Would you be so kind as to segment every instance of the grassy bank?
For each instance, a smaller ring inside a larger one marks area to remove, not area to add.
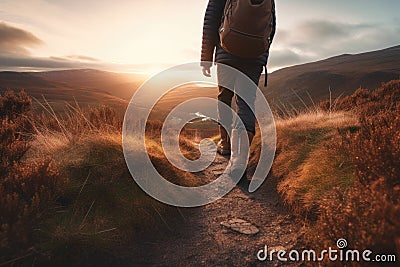
[[[318,205],[324,197],[332,188],[337,187],[347,188],[353,184],[354,180],[353,174],[353,169],[349,158],[334,146],[339,142],[336,129],[356,128],[358,123],[356,118],[351,114],[340,112],[331,113],[320,111],[300,115],[292,119],[278,120],[276,124],[277,130],[277,155],[273,165],[273,175],[282,179],[278,186],[277,190],[283,197],[285,204],[289,205],[294,211],[311,216],[318,210]]]
[[[50,265],[73,266],[134,264],[135,260],[132,256],[132,252],[146,234],[159,234],[169,228],[168,224],[176,218],[182,216],[177,208],[162,204],[145,194],[135,183],[126,166],[122,151],[121,140],[122,117],[111,108],[103,107],[82,110],[78,107],[66,106],[66,110],[61,115],[53,112],[50,106],[43,106],[45,114],[33,114],[31,99],[23,93],[15,94],[10,92],[2,96],[0,106],[2,117],[1,139],[2,153],[0,188],[1,232],[0,263],[7,265],[30,265],[34,263],[43,266]],[[156,131],[147,131],[146,140],[150,158],[159,171],[176,183],[191,186],[195,181],[190,176],[171,167],[162,152]],[[188,159],[195,156],[197,152],[184,136],[181,141],[181,147]],[[149,128],[157,128],[158,123],[150,123]]]
[[[400,81],[392,81],[373,91],[359,89],[353,95],[336,101],[334,107],[328,102],[321,103],[321,108],[315,111],[301,114],[292,118],[278,119],[276,123],[277,131],[277,154],[272,169],[273,179],[278,179],[277,189],[284,203],[296,213],[305,219],[308,230],[307,239],[313,248],[326,248],[334,245],[339,238],[346,238],[351,249],[371,249],[374,253],[395,254],[400,258],[400,225],[398,219],[400,215],[399,195],[400,191],[400,146],[400,97]],[[257,162],[257,152],[254,152],[251,162]],[[260,140],[256,136],[255,147]]]

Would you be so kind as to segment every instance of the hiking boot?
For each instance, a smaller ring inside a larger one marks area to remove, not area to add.
[[[227,132],[223,126],[219,126],[220,140],[217,145],[217,152],[222,155],[227,155],[231,154],[231,147],[229,137]]]
[[[233,129],[231,137],[231,156],[229,164],[229,169],[231,178],[236,178],[242,173],[241,178],[246,177],[246,171],[248,160],[250,145],[253,139],[254,134],[250,132],[246,132],[245,130],[241,130]],[[246,137],[248,140],[248,146],[246,146]]]

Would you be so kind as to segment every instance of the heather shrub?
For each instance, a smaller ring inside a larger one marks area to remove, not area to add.
[[[26,249],[32,246],[34,239],[34,230],[37,226],[40,220],[52,205],[58,194],[60,187],[61,180],[57,171],[54,167],[49,159],[40,160],[28,162],[25,158],[26,153],[30,147],[30,142],[33,130],[32,123],[32,107],[30,98],[23,92],[17,94],[13,92],[7,92],[0,96],[0,215],[0,260],[3,261],[17,256],[21,253],[26,253]]]
[[[28,96],[23,92],[16,94],[12,91],[8,91],[2,95],[0,93],[0,120],[1,124],[0,133],[0,174],[5,175],[9,169],[13,167],[14,162],[19,162],[29,147],[28,145],[29,135],[32,131],[31,120],[32,116],[31,107],[31,102]]]
[[[347,152],[351,155],[355,166],[355,175],[363,185],[368,185],[377,180],[383,177],[388,186],[392,188],[396,186],[400,185],[400,131],[400,101],[395,110],[381,111],[376,115],[368,116],[362,116],[360,120],[360,129],[354,133],[347,131],[340,131],[343,139],[342,145]]]
[[[321,207],[321,214],[315,230],[319,233],[313,241],[325,248],[334,245],[337,239],[344,238],[348,241],[349,246],[348,249],[357,249],[361,251],[367,249],[371,250],[376,254],[397,254],[397,259],[400,254],[399,246],[400,238],[399,232],[400,226],[398,219],[400,216],[400,207],[397,200],[393,200],[394,195],[399,195],[399,188],[394,189],[396,192],[388,188],[385,178],[381,178],[366,185],[355,181],[354,186],[345,190],[338,188],[331,194],[326,196]]]
[[[360,88],[356,90],[353,94],[342,98],[339,98],[332,102],[328,101],[324,101],[320,103],[320,107],[324,110],[337,110],[350,111],[355,112],[363,116],[372,116],[377,115],[379,112],[384,111],[395,110],[397,105],[400,101],[400,80],[394,80],[386,83],[383,83],[381,87],[377,89],[372,91],[367,89]]]
[[[343,129],[339,131],[341,138],[337,149],[349,156],[354,166],[354,175],[356,180],[354,186],[346,189],[341,188],[336,190],[329,197],[325,198],[321,206],[321,214],[318,224],[320,234],[318,242],[322,242],[326,245],[330,244],[340,237],[346,238],[354,249],[371,249],[376,253],[400,255],[400,203],[400,98],[400,81],[394,81],[383,84],[382,88],[370,92],[362,91],[357,91],[353,96],[343,99],[343,109],[355,103],[364,103],[356,107],[360,118],[360,127],[356,129]]]

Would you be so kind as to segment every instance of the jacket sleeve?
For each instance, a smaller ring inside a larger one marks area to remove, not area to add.
[[[272,30],[270,36],[270,42],[271,44],[273,40],[276,32],[276,17],[275,2],[276,1],[272,0]]]
[[[221,22],[225,6],[226,0],[209,0],[204,19],[203,30],[202,44],[201,53],[201,66],[211,67],[213,61],[213,57],[215,48],[219,41],[219,29]]]

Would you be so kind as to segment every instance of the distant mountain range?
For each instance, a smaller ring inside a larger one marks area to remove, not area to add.
[[[332,98],[350,94],[360,87],[372,89],[379,87],[382,82],[400,78],[400,45],[382,50],[352,55],[346,54],[315,62],[284,68],[269,74],[267,88],[263,88],[263,77],[260,82],[260,86],[272,106],[301,107],[305,105],[310,107],[315,102],[327,99],[331,90]],[[0,72],[0,89],[23,89],[36,98],[41,100],[43,95],[52,105],[63,106],[65,101],[76,101],[81,105],[88,105],[107,104],[113,106],[125,106],[135,91],[148,76],[137,74],[122,74],[89,69],[73,70],[42,72]],[[202,88],[198,89],[191,87],[184,92],[180,91],[176,97],[171,95],[161,102],[170,107],[176,102],[183,99],[183,93],[186,100],[200,95],[214,97],[216,96],[216,88]]]
[[[268,79],[268,88],[262,88],[263,81],[260,82],[260,86],[272,106],[275,105],[292,105],[296,107],[303,106],[302,100],[307,105],[312,105],[312,102],[328,99],[331,90],[333,98],[353,93],[359,87],[370,89],[374,89],[379,87],[381,83],[395,79],[400,79],[400,46],[397,46],[376,51],[358,54],[346,54],[315,62],[284,68],[269,74]]]

